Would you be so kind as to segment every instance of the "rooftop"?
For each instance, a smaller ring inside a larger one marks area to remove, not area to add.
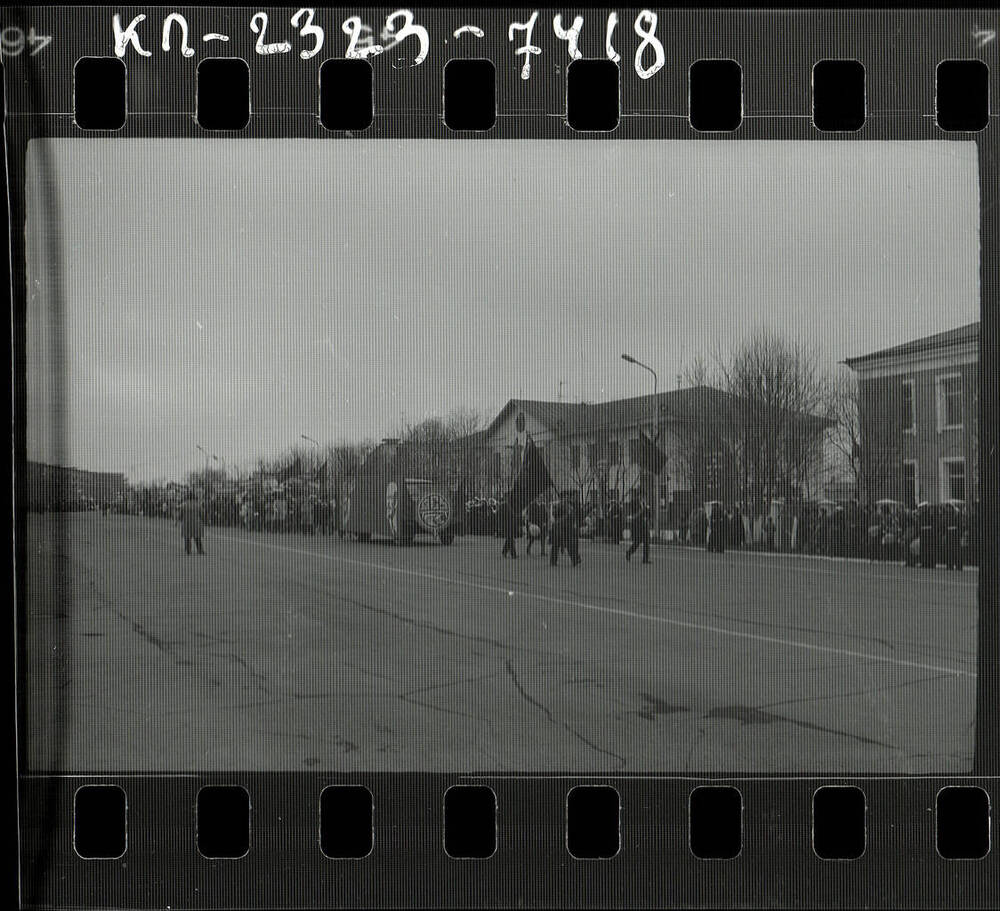
[[[977,321],[957,328],[934,334],[864,355],[845,359],[844,363],[850,366],[868,361],[913,354],[947,348],[978,340],[981,322]]]
[[[494,430],[512,411],[521,410],[531,415],[545,426],[561,434],[573,434],[606,430],[615,430],[650,422],[655,408],[661,421],[682,421],[686,418],[713,412],[720,413],[721,406],[730,405],[732,397],[722,390],[708,386],[696,386],[661,393],[599,403],[576,403],[518,399],[511,399],[486,429],[479,432],[475,437],[484,437]]]

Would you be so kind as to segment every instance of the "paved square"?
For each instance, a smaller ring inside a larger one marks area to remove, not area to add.
[[[536,555],[503,561],[498,539],[461,537],[450,548],[430,543],[407,548],[322,537],[252,534],[235,529],[206,529],[206,557],[186,557],[177,527],[164,520],[91,514],[28,516],[24,680],[27,771],[333,770],[337,771],[957,773],[970,769],[974,734],[977,573],[906,569],[901,566],[734,552],[718,555],[677,547],[654,548],[652,566],[625,562],[623,548],[583,542],[581,567],[552,566]]]

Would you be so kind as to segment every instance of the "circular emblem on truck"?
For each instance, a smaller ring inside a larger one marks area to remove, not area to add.
[[[420,525],[429,531],[437,531],[448,525],[451,519],[451,501],[441,493],[432,491],[421,497],[416,506],[416,515]]]

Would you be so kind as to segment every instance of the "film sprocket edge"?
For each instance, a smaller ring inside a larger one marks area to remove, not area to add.
[[[1000,882],[988,824],[997,771],[997,160],[994,116],[963,122],[953,102],[998,97],[994,11],[685,11],[650,8],[560,9],[25,7],[1,23],[12,279],[17,715],[21,902],[27,907],[775,906],[994,907]],[[864,792],[858,849],[840,858],[820,844],[817,790],[841,785]],[[727,849],[705,848],[695,816],[709,786],[737,789]],[[938,839],[952,787],[973,788],[967,834],[985,830],[985,850],[953,850]],[[214,844],[211,806],[249,824],[236,848]],[[831,131],[817,127],[822,93],[856,101]],[[463,818],[455,786],[492,789]],[[583,836],[586,814],[610,827],[601,843]]]

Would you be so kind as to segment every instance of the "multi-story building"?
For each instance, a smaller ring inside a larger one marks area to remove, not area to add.
[[[912,504],[923,501],[940,503],[949,500],[976,501],[978,497],[978,369],[979,321],[961,327],[844,361],[858,377],[863,435],[870,442],[861,455],[867,474],[884,490],[880,495]]]

